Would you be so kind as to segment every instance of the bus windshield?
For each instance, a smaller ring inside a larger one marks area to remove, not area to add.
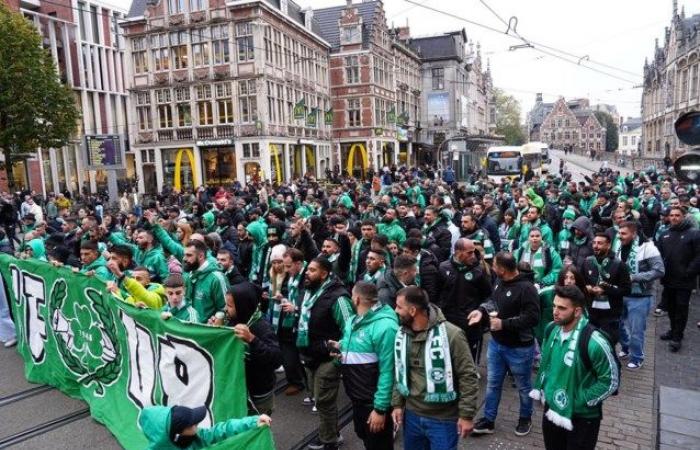
[[[488,154],[487,159],[488,164],[487,173],[491,175],[509,175],[520,174],[521,164],[522,159],[518,151],[504,151],[502,152],[493,152]]]
[[[541,168],[541,155],[539,154],[528,154],[524,156],[524,162],[528,167],[529,170],[535,171]]]

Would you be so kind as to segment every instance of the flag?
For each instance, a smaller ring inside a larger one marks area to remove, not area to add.
[[[396,114],[395,107],[391,106],[393,107],[388,111],[387,116],[387,122],[390,124],[395,124],[397,119]]]
[[[324,123],[327,125],[332,125],[333,121],[333,110],[331,107],[329,110],[325,111]]]
[[[314,128],[317,126],[318,114],[318,108],[312,108],[306,118],[306,126]]]
[[[296,120],[300,120],[304,119],[306,114],[306,110],[305,99],[303,98],[298,102],[297,102],[294,108],[294,119]]]
[[[8,300],[13,312],[17,329],[17,349],[23,360],[25,377],[31,382],[52,385],[68,395],[86,402],[94,419],[104,424],[124,448],[142,450],[149,445],[137,421],[142,408],[154,405],[206,406],[208,412],[200,427],[209,427],[222,421],[247,415],[244,344],[229,328],[186,323],[175,319],[163,320],[158,311],[136,308],[113,297],[101,280],[35,260],[20,260],[0,253],[0,273],[9,292]],[[215,448],[238,449],[274,449],[269,429],[253,430],[230,438],[230,445]]]

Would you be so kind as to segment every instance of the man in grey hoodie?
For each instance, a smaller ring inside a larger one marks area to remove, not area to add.
[[[581,270],[585,261],[588,257],[593,255],[593,251],[592,244],[593,236],[590,219],[584,216],[579,216],[573,223],[571,227],[573,231],[574,235],[573,239],[569,246],[565,259],[565,263],[573,264],[577,269]]]

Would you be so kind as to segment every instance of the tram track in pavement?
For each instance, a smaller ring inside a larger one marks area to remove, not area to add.
[[[34,386],[30,388],[11,394],[5,396],[0,398],[0,408],[34,396],[39,395],[43,393],[55,389],[51,386],[45,385],[41,385],[39,386]]]
[[[0,449],[9,447],[20,443],[73,422],[90,416],[89,408],[86,407],[73,412],[48,421],[42,423],[0,439]]]

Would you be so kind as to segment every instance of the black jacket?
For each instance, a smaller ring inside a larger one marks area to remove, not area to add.
[[[428,229],[426,235],[425,235],[424,248],[432,252],[440,263],[445,261],[449,258],[451,251],[452,234],[448,229],[444,218],[441,218],[438,223]]]
[[[670,288],[687,289],[694,289],[696,278],[700,272],[700,231],[694,227],[690,219],[686,218],[680,225],[671,227],[662,233],[658,242],[658,247],[665,265],[665,274],[661,281],[663,285]]]
[[[300,251],[304,254],[304,261],[310,261],[320,254],[316,244],[312,238],[310,233],[305,229],[303,229],[299,237],[291,243],[291,247],[292,247]]]
[[[420,255],[419,270],[417,275],[420,280],[420,287],[424,289],[428,295],[429,299],[433,304],[439,302],[440,290],[439,277],[440,279],[439,268],[440,264],[432,253],[426,250],[421,250]]]
[[[410,216],[408,215],[402,218],[398,218],[402,226],[406,232],[410,231],[412,229],[420,229],[421,225],[417,218],[414,216]]]
[[[333,315],[333,308],[340,297],[345,297],[349,298],[350,296],[343,284],[337,277],[331,275],[333,278],[329,285],[317,299],[311,309],[308,327],[308,333],[309,343],[308,347],[303,347],[299,349],[302,361],[305,366],[313,369],[323,362],[331,361],[330,349],[327,344],[327,340],[339,341],[342,336],[342,329],[337,323]]]
[[[378,300],[383,304],[390,306],[391,308],[395,308],[396,304],[396,294],[400,289],[404,287],[400,281],[396,277],[392,269],[387,269],[384,274],[384,276],[379,279],[377,283],[378,293]]]
[[[627,265],[617,258],[611,261],[608,275],[603,275],[603,280],[605,284],[599,285],[599,272],[594,261],[595,256],[590,256],[585,261],[581,269],[582,274],[586,285],[597,286],[603,287],[604,294],[608,299],[610,305],[610,309],[599,309],[594,307],[596,299],[591,296],[588,306],[589,315],[594,324],[599,325],[602,321],[611,320],[619,320],[621,316],[623,308],[623,297],[627,295],[631,292],[631,282]]]
[[[520,274],[513,279],[508,281],[499,279],[496,283],[490,300],[479,307],[483,315],[482,322],[487,327],[489,323],[488,311],[498,311],[498,316],[502,321],[502,330],[491,332],[492,336],[499,344],[511,347],[525,347],[534,344],[534,334],[533,329],[538,323],[540,319],[540,303],[538,293],[532,282],[528,280],[526,276]]]
[[[577,229],[586,234],[586,240],[584,244],[580,245],[576,245],[573,237],[568,248],[567,255],[577,269],[581,270],[584,262],[588,257],[593,255],[592,243],[593,235],[590,221],[587,217],[581,216],[574,221],[571,227],[573,234],[575,229]]]
[[[236,244],[238,248],[238,256],[239,260],[235,262],[241,273],[244,277],[248,277],[252,263],[252,259],[254,243],[249,238],[244,240],[237,240]]]
[[[498,230],[498,226],[494,220],[488,215],[485,212],[478,220],[479,226],[487,231],[490,239],[494,247],[495,252],[499,252],[501,247],[500,236]]]
[[[612,216],[615,206],[612,201],[607,203],[607,204],[601,207],[595,206],[591,208],[591,216],[594,227],[599,231],[605,231],[609,227],[613,225]]]
[[[484,272],[479,262],[471,266],[462,267],[452,258],[440,264],[439,273],[440,296],[438,305],[448,321],[459,327],[467,333],[468,327],[467,316],[488,298],[492,292],[491,280],[490,275]]]

